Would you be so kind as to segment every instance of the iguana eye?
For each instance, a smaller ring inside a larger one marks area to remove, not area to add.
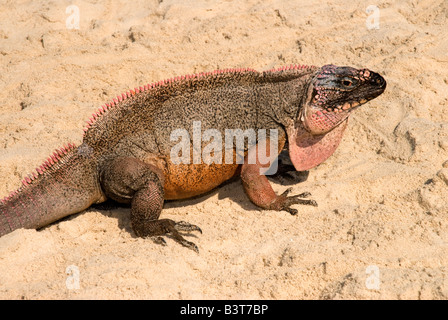
[[[348,87],[352,86],[353,82],[350,80],[346,79],[342,81],[342,84],[347,87]]]

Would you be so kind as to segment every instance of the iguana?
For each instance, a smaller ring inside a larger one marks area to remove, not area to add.
[[[367,69],[326,65],[322,67],[298,65],[292,65],[262,72],[251,69],[229,69],[183,76],[135,88],[104,105],[88,120],[81,145],[68,144],[57,150],[33,173],[24,178],[21,187],[0,201],[0,237],[19,228],[41,228],[68,215],[83,211],[93,204],[101,203],[108,199],[129,204],[133,232],[140,237],[150,237],[164,244],[162,236],[169,234],[182,245],[197,251],[197,245],[183,238],[179,231],[201,231],[200,227],[188,223],[159,218],[165,199],[185,199],[208,192],[234,176],[241,176],[243,187],[250,200],[259,208],[297,213],[291,206],[295,204],[317,205],[313,200],[303,199],[308,193],[288,197],[289,189],[279,195],[274,192],[266,176],[260,173],[260,169],[270,166],[260,161],[249,162],[248,157],[260,144],[259,140],[250,145],[246,143],[243,151],[244,163],[207,163],[175,164],[171,159],[171,150],[177,142],[169,138],[173,130],[183,128],[192,135],[194,121],[201,121],[202,129],[214,129],[223,134],[226,128],[277,130],[277,150],[281,151],[287,141],[291,160],[297,172],[316,167],[334,152],[342,138],[350,113],[359,106],[380,95],[386,89],[386,82],[382,76]],[[271,142],[269,135],[263,142]]]

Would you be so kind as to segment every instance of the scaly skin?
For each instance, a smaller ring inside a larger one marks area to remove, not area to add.
[[[345,130],[349,114],[357,107],[378,96],[384,91],[387,82],[373,71],[327,65],[321,68],[310,66],[294,66],[261,72],[249,69],[234,69],[181,77],[134,89],[105,105],[90,119],[81,145],[64,147],[50,157],[35,173],[24,179],[22,187],[0,202],[0,236],[19,228],[40,228],[63,217],[84,210],[94,203],[101,203],[108,198],[131,205],[131,223],[136,236],[151,237],[160,243],[164,243],[162,236],[169,233],[181,244],[197,251],[197,246],[182,237],[178,231],[201,231],[199,227],[188,223],[159,218],[165,199],[183,199],[205,193],[236,175],[241,175],[245,192],[253,203],[264,209],[285,210],[294,215],[298,211],[290,207],[295,204],[317,205],[314,201],[303,199],[308,193],[288,197],[289,189],[280,195],[276,195],[265,175],[260,174],[260,169],[270,167],[255,156],[255,163],[249,161],[251,155],[256,155],[260,140],[254,145],[244,144],[244,164],[224,164],[224,153],[222,164],[173,164],[169,153],[178,142],[169,140],[174,129],[186,129],[193,136],[193,121],[201,121],[202,132],[208,129],[216,129],[224,138],[226,129],[278,130],[277,151],[280,152],[287,141],[291,160],[297,171],[310,169],[327,159],[337,147]],[[205,142],[199,148],[203,150]]]

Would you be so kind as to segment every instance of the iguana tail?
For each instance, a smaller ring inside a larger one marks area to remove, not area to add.
[[[45,226],[68,215],[79,212],[87,208],[101,197],[95,163],[92,156],[87,153],[84,144],[77,148],[73,143],[57,150],[32,174],[25,177],[20,188],[0,201],[0,237],[19,228],[37,229]]]

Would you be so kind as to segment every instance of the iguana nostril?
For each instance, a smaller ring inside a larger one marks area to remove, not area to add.
[[[371,83],[376,85],[381,86],[385,84],[385,82],[384,78],[380,75],[376,73],[372,73],[372,76],[370,81]]]

